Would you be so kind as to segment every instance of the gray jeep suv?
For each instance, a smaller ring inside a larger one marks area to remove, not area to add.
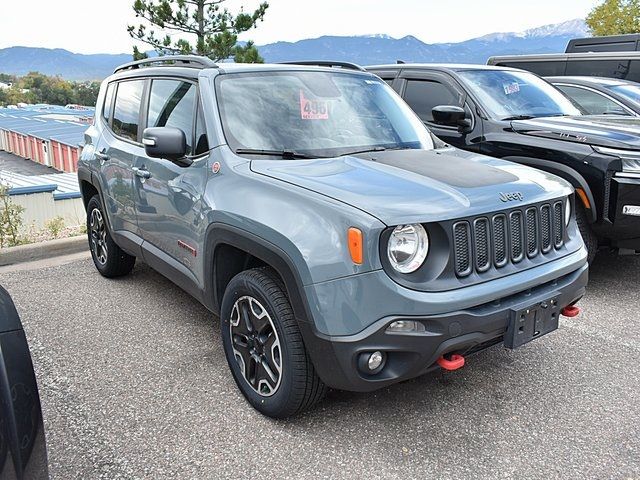
[[[89,242],[95,266],[104,277],[127,275],[138,257],[181,287],[219,316],[224,349],[234,379],[247,400],[264,415],[286,418],[317,403],[328,387],[368,392],[437,369],[455,370],[464,364],[465,356],[498,343],[512,349],[556,329],[560,315],[575,315],[587,281],[586,251],[575,222],[573,190],[567,182],[541,171],[445,146],[436,139],[394,91],[379,78],[354,66],[262,65],[216,64],[200,57],[165,57],[120,66],[102,85],[94,123],[89,129],[77,171],[86,208]]]

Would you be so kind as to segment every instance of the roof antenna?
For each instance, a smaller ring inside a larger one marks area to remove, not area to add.
[[[404,64],[407,63],[403,60],[396,60],[396,64]]]

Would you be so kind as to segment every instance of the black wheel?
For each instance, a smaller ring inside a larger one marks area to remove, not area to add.
[[[240,390],[251,405],[263,414],[275,418],[288,417],[311,407],[322,399],[326,391],[326,387],[317,375],[305,349],[300,332],[284,287],[278,276],[270,268],[258,268],[242,272],[234,277],[226,288],[221,308],[221,328],[225,354],[233,376]]]
[[[591,264],[595,257],[598,247],[598,239],[590,226],[583,206],[576,203],[576,219],[578,227],[588,252],[588,263]]]
[[[128,274],[134,266],[136,258],[126,253],[115,244],[108,230],[106,219],[99,196],[95,195],[90,200],[87,206],[87,230],[90,249],[94,264],[99,272],[104,276],[110,278],[121,276]]]

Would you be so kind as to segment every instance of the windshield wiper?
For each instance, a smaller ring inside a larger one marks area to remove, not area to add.
[[[379,152],[383,151],[388,150],[388,148],[380,146],[375,146],[377,147],[369,147],[364,149],[346,152],[338,156],[343,156],[360,154],[374,152]]]
[[[506,118],[501,118],[501,121],[516,120],[525,120],[535,118],[533,115],[513,115],[515,116],[504,117]]]
[[[285,149],[281,150],[273,150],[255,149],[242,148],[235,150],[235,154],[261,155],[276,156],[282,157],[284,159],[309,159],[322,158],[317,156],[313,156],[296,152],[292,150]]]

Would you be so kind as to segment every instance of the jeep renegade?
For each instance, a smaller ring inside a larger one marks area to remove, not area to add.
[[[538,170],[441,145],[387,83],[355,66],[328,64],[324,66],[216,64],[204,58],[176,56],[134,62],[121,67],[101,85],[94,124],[87,131],[78,174],[86,208],[89,244],[95,266],[106,278],[128,274],[138,257],[195,297],[220,318],[222,342],[231,373],[247,401],[266,416],[287,417],[317,404],[328,387],[369,392],[441,367],[450,371],[463,365],[465,356],[499,343],[513,349],[557,328],[560,314],[574,315],[587,283],[586,251],[575,222],[573,189],[566,181]]]

